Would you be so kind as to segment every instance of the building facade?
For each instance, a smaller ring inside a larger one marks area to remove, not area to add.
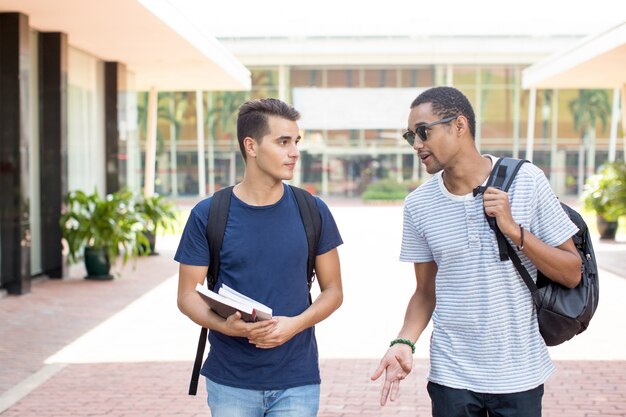
[[[0,187],[4,195],[0,200],[0,293],[21,294],[29,292],[32,277],[39,275],[62,279],[67,272],[59,221],[67,192],[76,190],[106,194],[127,186],[138,191],[142,185],[134,175],[140,165],[137,102],[137,90],[150,90],[153,96],[160,89],[249,89],[250,72],[214,39],[185,28],[185,18],[169,2],[122,0],[95,3],[76,0],[58,0],[51,9],[49,2],[38,0],[0,0]]]
[[[248,93],[213,93],[207,111],[216,117],[206,117],[209,142],[202,154],[213,167],[216,188],[236,182],[243,171],[243,162],[238,153],[234,129],[237,105],[250,97],[276,96],[291,103],[303,114],[300,123],[303,134],[301,163],[294,182],[323,195],[359,196],[370,182],[385,178],[410,182],[421,181],[424,175],[414,152],[401,137],[411,101],[423,90],[436,85],[449,85],[463,90],[474,106],[477,118],[476,142],[483,153],[530,158],[545,171],[558,195],[580,193],[580,179],[590,175],[598,165],[607,160],[614,90],[594,90],[602,104],[593,130],[584,132],[576,122],[578,116],[576,103],[581,101],[581,91],[577,89],[557,89],[541,90],[534,96],[522,87],[522,73],[525,68],[579,39],[583,36],[506,37],[486,37],[290,38],[230,38],[221,40],[252,71],[252,90]],[[195,194],[198,175],[194,119],[182,117],[180,129],[174,132],[168,120],[161,120],[162,149],[157,165],[157,176],[161,192],[172,195]],[[528,150],[529,129],[532,129],[532,150]],[[619,142],[618,155],[623,158],[624,143]],[[194,103],[191,97],[185,104],[193,109]]]

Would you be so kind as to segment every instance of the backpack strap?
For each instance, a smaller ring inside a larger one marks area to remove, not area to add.
[[[290,185],[296,199],[302,221],[304,226],[308,244],[307,275],[307,282],[309,290],[309,302],[312,303],[310,292],[315,276],[315,261],[317,254],[317,247],[321,233],[321,218],[315,197],[305,190]]]
[[[516,268],[519,274],[523,280],[530,291],[534,303],[536,307],[540,307],[542,304],[542,300],[538,288],[536,284],[531,277],[528,271],[524,266],[519,257],[508,241],[504,240],[507,248],[508,254],[512,262]]]
[[[495,163],[488,179],[486,185],[482,191],[488,187],[492,186],[506,192],[508,191],[517,173],[523,164],[530,161],[506,157],[502,157]],[[509,259],[509,252],[507,248],[508,242],[498,227],[495,217],[487,216],[486,214],[487,221],[491,229],[495,232],[498,244],[500,260],[505,261]]]
[[[207,277],[207,287],[212,290],[217,282],[219,272],[220,260],[220,252],[223,241],[230,205],[233,187],[229,186],[214,193],[209,211],[207,225],[207,229],[206,233],[210,252],[210,262]]]
[[[534,303],[537,307],[541,306],[541,300],[537,285],[533,280],[517,254],[503,234],[497,226],[496,218],[487,216],[488,223],[495,233],[497,238],[500,257],[501,261],[511,260],[530,292]],[[508,191],[517,173],[523,164],[530,161],[506,157],[502,157],[495,163],[487,183],[486,187],[492,186],[506,192]]]
[[[214,193],[209,210],[206,233],[207,237],[210,255],[210,263],[206,279],[208,288],[212,290],[215,286],[219,272],[220,258],[220,252],[229,211],[232,192],[232,186],[231,186]],[[207,340],[207,329],[203,327],[200,333],[196,355],[189,387],[189,395],[196,395],[200,372]]]
[[[518,159],[506,157],[502,157],[495,164],[490,177],[493,176],[493,184],[488,184],[488,186],[493,186],[507,192],[509,189],[517,173],[523,164],[529,162],[528,160]],[[497,170],[494,175],[493,171]]]

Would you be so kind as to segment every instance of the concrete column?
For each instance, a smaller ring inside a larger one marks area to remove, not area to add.
[[[124,65],[117,62],[106,62],[104,68],[104,101],[105,151],[106,193],[113,193],[121,188],[125,174],[123,167],[120,166],[119,154],[121,153],[120,146],[120,126],[123,122],[119,117],[125,114],[126,102],[125,104],[126,97],[125,93],[126,89],[126,69]]]
[[[18,13],[0,13],[0,188],[3,196],[0,200],[0,286],[4,288],[11,294],[22,294],[30,292],[31,285],[30,274],[30,249],[31,243],[29,199],[29,163],[28,159],[30,142],[28,90],[31,73],[30,62],[30,34],[28,16]]]
[[[623,160],[626,160],[626,83],[621,86],[621,119],[622,123],[623,143]]]
[[[147,127],[146,141],[145,158],[144,183],[144,195],[151,198],[154,194],[156,163],[156,147],[157,121],[158,93],[155,87],[152,87],[148,94],[148,104]]]
[[[328,153],[325,147],[322,154],[322,195],[326,197],[329,193],[329,158]]]
[[[516,66],[515,71],[515,82],[513,96],[513,149],[512,156],[515,158],[519,158],[520,145],[521,117],[521,77],[520,68]]]
[[[551,131],[550,170],[550,181],[552,189],[556,192],[558,187],[557,178],[557,173],[559,168],[558,163],[558,158],[557,154],[558,150],[558,90],[554,90],[551,99]]]
[[[452,87],[454,84],[453,73],[453,66],[452,64],[448,64],[446,67],[446,85],[450,87]]]
[[[531,88],[529,98],[528,122],[527,127],[527,137],[526,152],[525,159],[526,159],[532,162],[533,158],[534,146],[534,129],[535,125],[536,103],[536,88]]]
[[[476,146],[479,151],[481,150],[481,140],[483,104],[483,99],[482,72],[480,66],[476,70],[476,103],[475,107],[476,111],[475,114],[476,118],[475,139]]]
[[[204,124],[204,119],[203,117],[204,113],[202,95],[202,90],[196,90],[196,100],[197,140],[198,179],[198,193],[200,197],[206,196],[206,177],[205,154]]]
[[[67,159],[68,155],[67,120],[67,90],[68,44],[67,35],[63,33],[40,32],[39,39],[39,140],[40,184],[45,186],[40,194],[41,218],[41,271],[52,278],[63,278],[67,272],[61,246],[62,237],[59,221],[64,196],[68,193],[68,172]]]
[[[620,98],[620,88],[615,88],[613,91],[613,100],[611,120],[611,125],[609,142],[608,161],[610,162],[614,162],[616,158],[616,150],[617,138],[618,124],[620,120],[619,112]]]
[[[397,152],[396,157],[396,178],[397,182],[401,182],[404,180],[403,175],[403,155]]]
[[[284,65],[280,65],[278,69],[278,98],[285,102],[290,102],[289,85],[289,68]]]
[[[212,130],[210,125],[207,130],[209,135],[208,140],[208,185],[209,187],[208,194],[212,196],[215,192],[215,156],[214,145],[215,139],[212,135]],[[207,112],[211,110],[211,92],[208,92],[207,108]]]

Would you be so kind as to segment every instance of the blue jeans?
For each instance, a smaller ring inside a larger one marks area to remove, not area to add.
[[[287,417],[316,417],[319,408],[320,390],[320,384],[308,385],[281,390],[254,390],[242,389],[218,384],[206,378],[206,385],[208,396],[207,401],[213,417],[262,417],[266,416]]]
[[[503,394],[495,394],[479,393],[463,389],[456,389],[443,386],[432,382],[428,382],[427,389],[432,401],[432,417],[541,417],[541,406],[544,389],[543,384],[533,389],[523,392]]]

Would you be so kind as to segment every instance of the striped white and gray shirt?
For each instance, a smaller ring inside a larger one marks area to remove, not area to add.
[[[432,317],[433,323],[430,350],[431,367],[428,380],[445,386],[485,393],[509,393],[529,390],[545,382],[555,369],[539,331],[530,293],[511,261],[499,261],[497,241],[485,218],[482,195],[453,195],[444,187],[441,171],[410,194],[405,200],[403,232],[400,260],[415,263],[435,261],[438,268],[436,279],[436,307]],[[514,220],[548,245],[560,246],[578,230],[561,207],[542,171],[534,165],[527,163],[522,166],[509,190],[509,197]],[[520,257],[533,278],[536,279],[536,269],[524,254],[520,253]]]

